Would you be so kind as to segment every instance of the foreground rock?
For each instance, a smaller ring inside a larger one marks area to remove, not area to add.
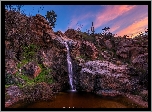
[[[148,102],[143,100],[141,96],[137,95],[128,94],[124,94],[124,96],[128,98],[132,101],[139,105],[143,106],[144,108],[148,108]]]
[[[76,85],[78,85],[78,89],[83,91],[92,92],[103,95],[108,95],[112,96],[119,95],[124,92],[128,92],[132,91],[133,88],[131,83],[129,79],[130,77],[131,76],[127,75],[127,66],[125,65],[117,65],[110,63],[112,62],[104,61],[87,61],[89,62],[85,63],[81,71],[80,70],[79,80],[78,78],[79,83]]]
[[[24,99],[26,97],[22,94],[25,94],[17,87],[19,86],[10,86],[10,87],[6,89],[5,96],[5,107],[8,107],[17,102]]]
[[[45,100],[45,101],[53,99],[53,95],[57,92],[60,91],[59,85],[56,84],[56,85],[53,84],[49,85],[44,82],[40,82],[42,83],[39,83],[33,86],[27,86],[22,88],[22,89],[17,86],[13,86],[13,85],[7,88],[5,92],[6,97],[5,98],[5,106],[6,108],[12,106],[14,104],[19,102],[20,101],[26,103],[28,103],[40,100]]]

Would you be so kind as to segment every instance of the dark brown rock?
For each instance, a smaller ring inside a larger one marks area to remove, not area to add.
[[[122,94],[118,91],[114,90],[100,90],[95,93],[102,96],[109,96],[113,97],[114,96],[118,96]]]
[[[30,62],[26,64],[25,64],[22,69],[22,73],[25,75],[27,75],[33,78],[37,77],[40,73],[41,71],[41,67],[40,69],[39,65],[34,62]]]
[[[132,60],[132,62],[135,68],[137,68],[141,70],[141,69],[146,70],[148,70],[148,53],[144,53],[144,54],[139,55],[135,58]]]
[[[5,96],[6,94],[5,99],[5,106],[6,108],[21,100],[22,100],[26,97],[24,97],[24,93],[20,90],[18,86],[9,86],[11,87],[7,88],[6,89]]]
[[[89,41],[86,41],[82,42],[82,43],[80,47],[80,51],[81,55],[85,56],[86,58],[91,59],[93,60],[97,58],[98,54],[96,47],[95,48],[94,44],[87,42]]]
[[[17,62],[15,60],[11,59],[5,59],[5,73],[8,74],[15,74],[17,71]]]
[[[110,40],[106,40],[105,43],[106,47],[109,49],[111,49],[113,47],[111,41]]]
[[[68,29],[64,34],[69,38],[75,40],[83,39],[82,38],[82,36],[78,33],[79,32],[73,29]]]
[[[36,101],[41,100],[45,100],[45,101],[54,99],[53,98],[53,94],[54,94],[52,90],[53,88],[53,86],[49,85],[44,82],[42,82],[35,85],[31,86],[25,86],[25,87],[21,89],[17,86],[11,86],[7,88],[5,94],[6,94],[5,101],[5,106],[6,108],[11,106],[16,103],[20,101],[24,102],[24,104],[27,103]]]

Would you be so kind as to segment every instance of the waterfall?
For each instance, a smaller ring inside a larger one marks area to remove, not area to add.
[[[66,41],[64,42],[67,50],[67,59],[68,67],[68,71],[69,81],[71,88],[72,91],[76,91],[75,90],[73,83],[73,75],[72,64],[69,50],[69,47]]]

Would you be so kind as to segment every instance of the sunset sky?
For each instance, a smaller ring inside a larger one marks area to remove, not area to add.
[[[90,30],[93,21],[95,29],[95,33],[101,33],[103,28],[106,27],[110,27],[110,32],[111,32],[118,35],[119,36],[127,35],[131,36],[133,34],[134,36],[140,32],[144,31],[148,26],[148,5],[42,5],[26,5],[20,9],[26,13],[24,14],[30,15],[28,14],[34,15],[38,14],[38,9],[40,14],[44,16],[45,16],[47,11],[54,10],[57,15],[57,19],[56,24],[57,24],[53,30],[56,31],[60,30],[60,31],[64,32],[69,28],[78,29],[76,28],[81,28],[81,31],[86,32],[86,30]]]

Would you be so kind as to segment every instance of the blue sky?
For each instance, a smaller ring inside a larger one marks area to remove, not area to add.
[[[90,30],[92,23],[93,22],[94,22],[95,32],[97,33],[101,33],[103,28],[106,27],[110,27],[110,32],[111,32],[120,36],[126,35],[130,35],[129,36],[133,34],[134,36],[138,34],[139,32],[144,31],[147,27],[148,29],[148,5],[23,5],[25,6],[20,9],[23,10],[25,14],[29,15],[30,14],[34,16],[35,15],[39,13],[40,14],[44,16],[45,16],[47,11],[54,10],[57,15],[57,19],[56,24],[57,24],[53,30],[56,31],[61,30],[59,31],[65,32],[68,28],[72,28],[76,30],[78,28],[82,29],[81,30],[81,31],[86,32],[86,30]]]

